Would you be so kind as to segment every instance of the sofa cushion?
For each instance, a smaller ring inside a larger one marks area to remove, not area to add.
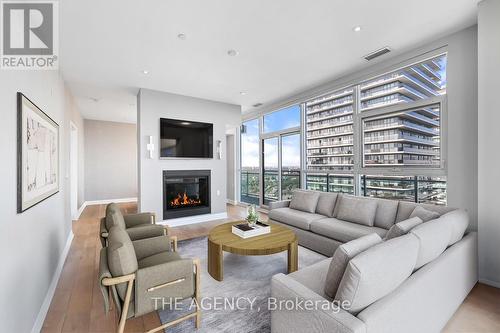
[[[319,214],[324,215],[328,217],[333,217],[334,210],[338,195],[339,194],[335,193],[323,192],[324,193],[320,193],[316,209],[316,213]]]
[[[339,206],[337,212],[336,218],[342,220],[364,225],[369,226],[373,226],[377,209],[377,202],[374,200],[369,200],[362,198],[352,196],[342,195],[340,199]]]
[[[350,260],[360,253],[383,241],[380,236],[374,233],[367,235],[343,244],[337,248],[330,263],[324,286],[324,293],[333,299],[335,296],[346,268]]]
[[[417,206],[410,215],[410,218],[417,217],[421,219],[425,222],[438,218],[440,215],[439,213],[429,210],[426,209],[420,206]]]
[[[374,227],[370,227],[346,221],[344,221],[334,218],[324,218],[322,219],[311,222],[310,226],[310,230],[315,233],[321,235],[343,242],[347,242],[372,233],[376,233],[383,238],[388,231],[385,229]]]
[[[461,209],[456,210],[452,211],[443,215],[439,218],[437,220],[450,225],[451,231],[451,237],[448,246],[450,246],[461,240],[463,238],[464,234],[468,227],[469,223],[469,215],[465,210]]]
[[[319,192],[298,190],[293,191],[293,192],[291,201],[289,207],[293,209],[310,213],[315,213],[317,204],[319,199]]]
[[[377,206],[375,218],[374,222],[374,226],[386,229],[390,229],[394,225],[396,218],[398,207],[398,201],[394,200],[381,199],[375,198],[366,198],[369,200],[373,200],[377,202]]]
[[[285,207],[286,208],[280,208],[269,211],[268,215],[270,219],[302,229],[309,230],[311,222],[321,219],[325,219],[323,215],[309,213]]]
[[[328,258],[289,274],[288,277],[292,278],[312,291],[330,300],[332,300],[324,291],[325,281],[329,266],[332,258]]]
[[[108,247],[107,254],[110,271],[114,277],[117,276],[130,274],[136,271],[138,266],[134,248],[129,236],[124,229],[115,226],[110,229],[108,239]]]
[[[456,209],[451,207],[441,205],[427,204],[422,204],[413,202],[403,201],[399,201],[397,214],[396,219],[396,223],[408,219],[413,211],[414,211],[415,207],[420,206],[424,208],[438,213],[441,215],[443,215]]]
[[[106,222],[105,220],[106,229],[109,231],[113,226],[117,226],[123,229],[126,229],[126,226],[123,215],[119,207],[116,203],[111,203],[107,205],[106,210]]]
[[[409,231],[418,225],[423,223],[422,219],[418,217],[414,217],[397,223],[390,228],[385,237],[384,240],[388,240],[397,237],[407,234]]]
[[[411,275],[417,259],[419,246],[418,241],[412,233],[404,236],[392,239],[375,245],[351,259],[346,269],[335,297],[335,299],[343,304],[347,302],[350,306],[344,306],[344,309],[355,315],[374,302],[382,298],[394,290]]]
[[[417,261],[415,267],[417,269],[434,260],[441,255],[447,247],[450,241],[452,233],[450,224],[445,221],[437,219],[436,219],[426,222],[412,229],[409,233],[416,237],[419,242],[419,248]]]
[[[138,264],[133,244],[125,230],[117,226],[113,226],[109,231],[107,253],[108,266],[111,274],[115,277],[131,274],[137,271],[138,268]],[[117,286],[118,293],[122,300],[124,299],[126,291],[126,284],[122,283]]]

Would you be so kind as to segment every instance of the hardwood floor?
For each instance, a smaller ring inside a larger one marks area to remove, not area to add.
[[[97,280],[99,260],[99,253],[101,246],[98,235],[99,231],[99,218],[104,215],[105,205],[95,205],[86,207],[79,220],[73,223],[74,238],[53,298],[42,329],[44,333],[76,332],[80,333],[101,332],[115,332],[118,318],[114,311],[105,314],[103,302]],[[478,283],[444,329],[445,333],[500,332],[500,289],[491,287]],[[228,219],[214,221],[172,228],[172,232],[177,236],[179,240],[205,236],[216,225],[241,218],[245,215],[245,210],[240,207],[228,205]],[[143,332],[159,325],[159,319],[155,312],[126,322],[125,332]],[[136,209],[136,203],[120,204],[125,213],[134,213]]]

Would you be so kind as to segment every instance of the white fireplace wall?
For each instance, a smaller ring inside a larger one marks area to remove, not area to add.
[[[217,158],[215,146],[217,140],[221,140],[221,147],[226,147],[226,128],[239,126],[241,122],[241,106],[146,89],[140,89],[138,96],[137,126],[138,142],[138,209],[143,212],[155,212],[159,220],[163,220],[163,204],[162,200],[163,192],[162,182],[163,170],[211,170],[211,198],[212,214],[226,213],[226,155],[223,151],[222,160]],[[168,118],[213,123],[214,159],[159,159],[159,142],[160,118]],[[154,147],[153,158],[150,158],[147,146],[152,135]]]

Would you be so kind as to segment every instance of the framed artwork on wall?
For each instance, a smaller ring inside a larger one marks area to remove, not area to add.
[[[17,212],[21,213],[53,195],[59,191],[59,125],[25,96],[18,91],[17,96],[18,121],[17,138],[18,177],[17,184]]]

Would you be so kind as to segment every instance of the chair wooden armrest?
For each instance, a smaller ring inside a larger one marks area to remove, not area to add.
[[[136,275],[134,274],[127,275],[110,278],[102,278],[102,284],[106,286],[110,286],[119,284],[127,282],[127,288],[125,297],[122,310],[120,317],[118,329],[117,331],[121,333],[124,329],[130,303],[133,286]]]

